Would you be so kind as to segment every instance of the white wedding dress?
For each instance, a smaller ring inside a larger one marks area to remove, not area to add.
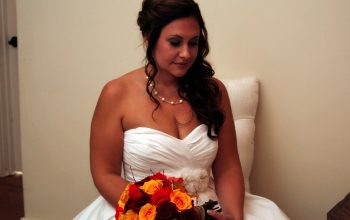
[[[123,165],[125,179],[129,181],[137,181],[143,178],[159,171],[168,176],[183,177],[186,187],[189,191],[198,192],[199,196],[195,204],[200,204],[210,199],[217,200],[213,180],[210,174],[211,165],[215,158],[218,147],[217,141],[210,140],[207,135],[207,126],[203,124],[197,127],[187,136],[183,139],[179,139],[160,131],[154,129],[143,127],[128,130],[124,134],[124,142]],[[245,196],[244,211],[244,219],[249,220],[283,220],[288,218],[273,202],[265,198],[253,195],[246,192]],[[101,195],[77,216],[73,220],[110,220],[115,219],[115,207],[111,206]]]

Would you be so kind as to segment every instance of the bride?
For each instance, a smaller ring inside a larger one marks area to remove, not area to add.
[[[114,219],[116,206],[121,194],[129,182],[142,179],[156,172],[160,171],[170,176],[180,177],[184,179],[187,190],[198,193],[198,204],[203,203],[209,199],[218,200],[223,212],[214,211],[207,213],[217,219],[288,219],[271,201],[245,193],[242,172],[238,154],[233,117],[227,92],[221,81],[213,77],[214,72],[211,66],[205,59],[209,51],[206,28],[198,6],[193,0],[144,0],[137,21],[143,37],[146,50],[146,65],[107,83],[102,91],[93,116],[91,128],[91,169],[93,180],[101,196],[78,215],[75,219],[96,219],[101,220]]]

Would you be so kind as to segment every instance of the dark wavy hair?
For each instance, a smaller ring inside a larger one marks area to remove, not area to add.
[[[138,15],[137,23],[143,36],[147,37],[148,43],[146,51],[146,59],[145,71],[148,77],[146,89],[151,98],[157,105],[155,110],[159,107],[160,103],[152,94],[153,87],[149,85],[154,83],[154,79],[157,73],[157,69],[156,62],[153,56],[153,51],[164,25],[165,26],[177,18],[192,17],[196,19],[201,30],[198,45],[198,54],[196,59],[191,67],[185,75],[179,79],[179,86],[178,93],[180,97],[188,101],[196,114],[198,120],[208,126],[208,131],[207,133],[210,138],[215,138],[219,132],[224,120],[224,113],[219,109],[219,104],[221,97],[221,93],[218,85],[213,78],[214,71],[210,63],[204,59],[209,54],[208,34],[198,4],[192,0],[143,0],[142,8]],[[152,68],[148,68],[151,64]]]

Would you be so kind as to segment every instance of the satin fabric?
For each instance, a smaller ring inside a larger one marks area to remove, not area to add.
[[[125,131],[124,136],[123,165],[123,173],[126,180],[131,181],[137,181],[156,172],[162,172],[168,176],[183,177],[187,180],[188,186],[198,193],[198,198],[194,203],[199,205],[210,199],[217,200],[213,179],[210,174],[211,166],[215,158],[218,148],[218,142],[207,137],[207,126],[203,124],[197,127],[183,139],[179,139],[166,133],[151,128],[143,127],[136,128]],[[246,192],[245,194],[244,215],[244,219],[251,220],[281,220],[288,219],[286,215],[272,201],[262,197],[256,196]],[[74,220],[110,220],[115,218],[115,208],[110,205],[101,195],[96,200],[75,217]]]

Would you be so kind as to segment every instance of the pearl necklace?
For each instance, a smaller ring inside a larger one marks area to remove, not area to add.
[[[185,101],[184,100],[180,98],[178,101],[172,101],[168,100],[164,97],[158,94],[160,93],[155,89],[154,84],[153,82],[148,85],[150,86],[152,91],[153,91],[153,95],[154,95],[161,101],[165,103],[167,103],[173,105],[181,104]],[[146,80],[147,79],[150,77],[146,76]]]

